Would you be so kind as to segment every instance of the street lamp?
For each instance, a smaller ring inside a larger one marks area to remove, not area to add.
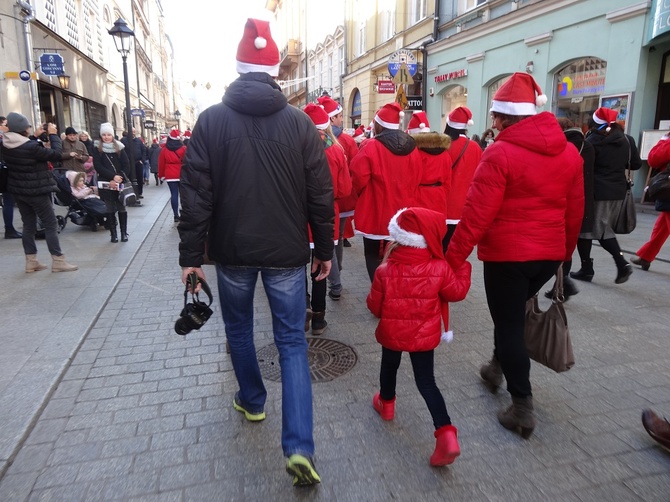
[[[174,113],[174,117],[177,121],[178,123],[178,127],[176,128],[180,131],[181,130],[180,126],[180,122],[181,114],[177,109]]]
[[[65,90],[69,90],[70,80],[70,76],[64,74],[58,76],[58,79],[61,89]]]
[[[133,173],[135,168],[135,162],[133,148],[133,131],[131,111],[129,85],[127,63],[127,57],[130,53],[131,43],[134,37],[134,33],[123,19],[119,18],[114,24],[114,27],[107,31],[113,37],[117,51],[122,55],[124,79],[126,108],[126,124],[128,143],[128,147],[126,151],[129,157],[130,165]]]

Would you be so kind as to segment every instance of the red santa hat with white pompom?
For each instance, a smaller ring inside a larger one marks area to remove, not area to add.
[[[458,130],[465,130],[470,126],[474,125],[474,121],[472,119],[472,113],[467,107],[463,106],[459,106],[450,112],[447,118],[447,125],[452,128]]]
[[[412,114],[412,116],[408,125],[407,133],[412,134],[416,134],[426,132],[430,132],[430,125],[426,115],[424,111],[420,111]]]
[[[498,89],[493,97],[490,111],[508,115],[520,116],[535,115],[537,112],[536,108],[544,106],[547,101],[547,96],[542,93],[541,89],[532,76],[526,73],[516,72]]]
[[[270,76],[277,77],[279,72],[279,52],[276,44],[271,35],[269,22],[262,20],[249,18],[245,26],[243,37],[239,44],[236,57],[238,73],[243,74],[254,72],[261,72],[268,73]]]
[[[394,102],[385,105],[378,111],[373,120],[387,129],[398,129],[404,113],[398,103]]]

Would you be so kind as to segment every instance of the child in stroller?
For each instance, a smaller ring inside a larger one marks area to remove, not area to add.
[[[68,208],[64,221],[66,224],[68,218],[77,225],[87,226],[93,231],[97,231],[99,225],[104,224],[106,212],[106,207],[99,197],[95,194],[94,189],[85,184],[86,178],[86,173],[73,171],[66,171],[65,175],[55,175],[58,188],[55,199],[57,204]]]

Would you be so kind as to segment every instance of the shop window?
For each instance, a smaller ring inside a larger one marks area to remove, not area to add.
[[[566,117],[572,121],[585,132],[588,128],[588,124],[594,111],[598,108],[601,95],[605,88],[607,62],[598,58],[589,57],[572,62],[557,72],[554,76],[554,88],[552,104],[552,110],[557,117]]]
[[[442,97],[442,116],[446,117],[451,111],[460,106],[467,106],[467,99],[468,93],[467,88],[460,85],[457,85],[445,92]]]
[[[668,52],[663,55],[663,63],[658,92],[656,114],[654,124],[654,128],[661,128],[660,121],[670,121],[670,52]]]

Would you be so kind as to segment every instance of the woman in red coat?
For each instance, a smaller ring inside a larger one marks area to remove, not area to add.
[[[167,181],[171,194],[171,205],[174,217],[174,222],[179,222],[179,189],[182,160],[186,152],[186,147],[182,142],[180,138],[180,132],[174,128],[170,133],[169,137],[164,147],[162,147],[158,160],[158,173],[159,179]]]
[[[554,115],[548,112],[536,114],[536,106],[543,106],[547,100],[529,73],[515,73],[494,95],[491,108],[494,127],[500,131],[495,142],[486,149],[476,170],[465,203],[461,220],[449,245],[447,259],[452,268],[457,269],[477,246],[479,259],[484,262],[484,281],[489,309],[494,325],[494,358],[481,369],[481,376],[493,391],[497,390],[504,374],[513,405],[497,415],[501,425],[512,430],[520,430],[524,438],[529,437],[535,426],[531,387],[529,379],[530,363],[524,339],[525,311],[526,301],[537,293],[540,287],[555,274],[560,263],[570,259],[576,245],[584,209],[582,158],[575,147],[568,142]]]
[[[442,250],[442,240],[447,230],[443,213],[417,207],[399,210],[388,224],[388,231],[394,242],[388,246],[385,260],[376,271],[371,290],[367,298],[368,309],[380,320],[375,333],[377,341],[382,345],[380,377],[380,390],[373,398],[373,407],[385,421],[394,419],[396,378],[403,350],[409,352],[417,387],[430,411],[435,429],[436,447],[429,463],[434,466],[450,465],[460,453],[456,429],[451,423],[442,394],[436,384],[433,371],[434,351],[441,339],[442,325],[448,330],[448,303],[464,299],[470,286],[471,265],[465,261],[455,273],[447,263]]]

